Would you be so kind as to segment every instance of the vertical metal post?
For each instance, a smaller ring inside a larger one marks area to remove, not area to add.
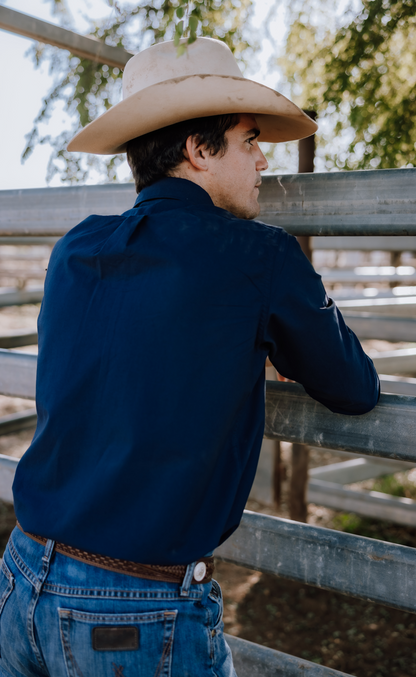
[[[297,444],[292,444],[292,451],[291,476],[290,487],[289,504],[290,518],[297,521],[307,522],[307,504],[306,500],[308,476],[309,449],[307,445]],[[309,173],[314,171],[315,143],[315,136],[313,135],[305,139],[299,140],[299,150],[298,173]],[[297,239],[305,255],[311,260],[312,254],[310,243],[310,238],[307,236],[299,236]],[[310,118],[315,120],[317,115],[315,111],[305,111]]]

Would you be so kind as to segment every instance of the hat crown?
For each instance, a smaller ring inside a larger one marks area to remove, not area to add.
[[[214,75],[243,78],[243,76],[231,51],[227,45],[219,40],[210,38],[199,38],[194,42],[187,46],[187,52],[179,57],[177,55],[177,49],[173,41],[169,41],[158,43],[137,54],[128,61],[123,74],[123,98],[126,98],[150,86],[173,79],[197,75]]]

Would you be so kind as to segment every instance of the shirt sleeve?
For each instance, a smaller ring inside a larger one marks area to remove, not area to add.
[[[287,238],[286,254],[283,260],[279,257],[282,247],[278,248],[272,280],[269,310],[264,336],[270,360],[280,374],[287,378],[302,384],[308,394],[333,412],[352,415],[365,414],[377,404],[380,391],[379,379],[372,360],[365,354],[357,337],[346,325],[342,316],[334,301],[327,296],[320,277],[302,251],[296,239],[286,233],[282,236]]]

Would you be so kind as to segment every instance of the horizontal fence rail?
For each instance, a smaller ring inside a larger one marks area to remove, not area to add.
[[[385,393],[389,393],[416,397],[416,378],[407,378],[398,376],[384,375],[384,374],[380,376],[381,392]]]
[[[370,413],[360,416],[350,416],[330,413],[328,409],[308,396],[299,384],[267,381],[265,438],[308,444],[314,446],[402,460],[416,463],[416,398],[391,394],[382,394],[378,405]],[[0,394],[28,398],[35,398],[36,367],[37,355],[0,350]]]
[[[20,371],[20,383],[16,385],[10,384],[10,372],[6,366],[3,379],[0,374],[0,386],[3,388],[2,393],[13,394],[20,391],[20,396],[34,398],[34,386],[36,365],[35,360],[35,356],[29,356],[31,360],[27,365],[25,359],[23,365],[20,353],[17,357],[13,358],[8,357],[6,361],[10,364],[10,359],[14,366],[18,375]],[[0,435],[19,431],[36,425],[36,410],[30,410],[21,412],[0,418]],[[391,377],[390,381],[388,376],[382,376],[380,379],[382,391],[412,396],[416,398],[416,379],[401,379],[397,377]],[[389,465],[383,465],[383,471],[377,475],[389,473],[398,472],[397,468],[402,469],[403,466],[410,467],[414,467],[410,464],[400,462],[396,462],[385,459],[385,464],[394,464],[393,470]],[[372,461],[368,460],[368,464],[381,463],[379,459],[375,457]],[[3,368],[2,356],[0,352],[0,368]],[[367,478],[367,477],[362,477],[350,481],[360,481]],[[358,459],[357,460],[364,461],[364,459]]]
[[[386,251],[409,252],[416,251],[416,236],[396,236],[387,235],[383,236],[352,236],[348,237],[340,236],[329,236],[323,237],[313,236],[311,246],[313,250],[337,250],[360,251]]]
[[[0,236],[61,236],[91,214],[97,214],[108,215],[121,213],[133,207],[137,195],[133,183],[91,186],[65,187],[0,191]]]
[[[375,457],[367,458],[355,457],[349,460],[309,469],[309,478],[313,480],[322,480],[343,485],[357,482],[382,476],[388,474],[393,474],[414,468],[415,464],[388,459],[382,459]]]
[[[20,412],[0,417],[0,436],[23,431],[22,430],[30,429],[37,425],[37,415],[35,407]],[[2,498],[0,494],[0,501]]]
[[[410,547],[398,545],[279,518],[245,511],[240,526],[228,540],[215,550],[215,556],[223,560],[263,572],[270,573],[318,587],[343,593],[416,613],[416,550]]]
[[[43,300],[44,291],[43,287],[26,290],[16,290],[0,292],[0,308],[3,307],[18,305],[35,304],[39,303]]]
[[[346,488],[342,485],[334,482],[313,479],[308,482],[307,497],[307,502],[346,512],[351,512],[380,520],[385,520],[399,524],[416,527],[416,501],[406,498],[393,497],[384,493],[373,491],[358,491]]]
[[[225,635],[232,652],[234,665],[239,677],[351,677],[336,670],[293,656],[229,635]]]
[[[358,266],[354,269],[336,268],[330,269],[326,268],[317,271],[322,275],[324,284],[347,284],[354,285],[360,283],[364,283],[368,284],[373,283],[387,282],[396,284],[415,285],[416,281],[416,270],[411,266],[401,266],[397,267],[391,266]]]
[[[93,61],[122,69],[133,54],[121,48],[108,45],[92,37],[84,36],[33,17],[2,6],[0,10],[0,28],[13,33],[68,50],[73,54]]]
[[[267,223],[279,226],[296,235],[416,235],[416,169],[383,170],[313,174],[303,174],[276,176],[264,176],[259,197],[261,208],[260,219]],[[136,196],[133,183],[90,186],[0,191],[0,237],[20,236],[60,236],[92,213],[104,214],[121,213],[132,207]]]
[[[19,459],[17,458],[7,456],[0,454],[0,500],[11,503],[13,503],[13,496],[12,487],[17,466]]]
[[[412,527],[416,526],[416,501],[406,498],[393,497],[387,494],[373,491],[357,491],[343,486],[350,484],[408,470],[414,467],[414,464],[389,459],[369,458],[362,458],[358,457],[347,461],[310,469],[307,493],[307,502],[339,510],[351,512],[378,519],[383,519]]]
[[[344,310],[343,315],[348,327],[354,331],[360,339],[380,339],[393,342],[403,341],[412,342],[416,342],[416,318],[412,318],[381,316],[369,313],[352,313]]]
[[[21,347],[25,346],[34,345],[38,343],[38,333],[31,330],[27,330],[25,331],[20,331],[17,335],[16,333],[8,335],[0,335],[0,348],[7,349]]]
[[[416,235],[416,168],[403,170],[384,170],[302,174],[264,177],[260,191],[261,219],[270,224],[281,226],[296,235]]]
[[[342,313],[347,312],[356,313],[354,312],[371,313],[377,315],[387,315],[390,317],[416,317],[416,295],[410,295],[408,296],[380,297],[381,298],[363,298],[343,299],[339,298],[336,302]]]
[[[416,398],[390,394],[381,394],[379,404],[370,412],[361,416],[350,416],[330,413],[328,409],[308,396],[300,385],[296,384],[268,381],[267,386],[265,438],[301,443],[317,447],[348,451],[355,453],[393,458],[416,463]]]
[[[35,399],[37,356],[33,354],[14,352],[0,348],[0,394],[16,397],[31,399]]]
[[[386,374],[401,374],[405,375],[410,374],[416,374],[416,348],[407,348],[391,351],[380,352],[375,355],[371,354],[375,366],[378,372]]]

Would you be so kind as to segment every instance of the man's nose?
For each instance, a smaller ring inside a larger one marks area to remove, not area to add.
[[[257,171],[263,171],[267,170],[268,166],[268,162],[266,158],[262,152],[260,148],[259,149],[259,157],[257,161],[256,166]]]

